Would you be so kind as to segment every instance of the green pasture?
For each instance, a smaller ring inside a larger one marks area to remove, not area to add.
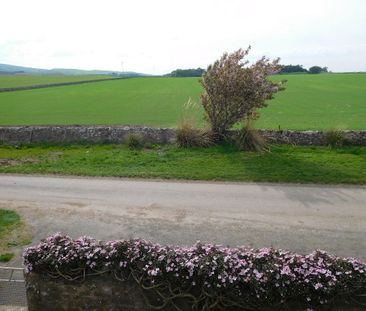
[[[203,125],[202,117],[203,112],[199,104],[199,96],[201,88],[197,78],[167,78],[149,77],[100,82],[76,85],[11,92],[0,93],[0,125],[44,125],[57,124],[61,125],[80,124],[91,124],[106,125],[129,124],[166,127],[176,127],[185,114],[194,115],[200,125]],[[366,74],[322,74],[316,75],[304,74],[275,76],[271,78],[276,79],[288,79],[287,89],[276,96],[262,112],[262,116],[257,122],[256,126],[261,128],[284,129],[297,129],[301,130],[338,128],[343,129],[366,129]],[[182,108],[189,98],[197,103],[197,107],[190,108],[188,112]]]
[[[340,184],[338,183],[361,184],[366,184],[366,147],[346,147],[335,149],[331,149],[327,147],[315,147],[280,145],[272,145],[268,153],[243,152],[230,145],[223,145],[206,148],[198,148],[180,149],[173,145],[147,146],[139,150],[132,150],[124,145],[68,145],[60,146],[34,145],[13,147],[7,146],[0,146],[0,173],[46,174],[128,177],[176,179],[269,182],[315,183]]]
[[[60,75],[27,75],[17,74],[15,75],[0,75],[0,88],[7,88],[27,86],[58,83],[70,82],[85,81],[101,79],[110,78],[113,76],[101,75],[80,75],[76,76]]]

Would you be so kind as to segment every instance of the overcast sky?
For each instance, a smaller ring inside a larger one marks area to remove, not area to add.
[[[225,51],[229,52],[252,45],[250,59],[254,60],[263,55],[281,58],[284,64],[302,64],[306,68],[313,65],[328,66],[331,71],[366,71],[366,0],[179,0],[103,0],[98,1],[90,0],[0,0],[0,63],[43,68],[68,68],[122,70],[156,74],[166,73],[177,68],[205,67],[216,59]]]

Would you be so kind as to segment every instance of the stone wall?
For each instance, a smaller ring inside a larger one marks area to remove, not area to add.
[[[147,301],[159,307],[160,311],[172,311],[176,310],[169,301],[165,306],[160,297],[152,291],[144,290],[132,279],[124,281],[117,280],[112,273],[90,276],[86,276],[84,280],[80,280],[69,281],[63,278],[52,278],[45,275],[34,273],[26,273],[25,276],[27,301],[29,311],[96,311],[104,310],[113,311],[151,311],[152,309]],[[191,299],[177,298],[173,302],[178,305],[181,311],[192,311]]]
[[[102,310],[115,311],[119,310],[130,311],[147,311],[148,309],[146,305],[140,289],[135,281],[119,281],[110,276],[101,275],[99,276],[90,276],[84,281],[68,281],[62,278],[54,279],[34,273],[25,274],[26,286],[26,291],[29,311],[44,311],[48,310],[59,311],[97,311]]]
[[[12,145],[38,143],[42,142],[47,143],[123,143],[131,133],[142,135],[147,143],[167,144],[175,142],[175,132],[173,129],[161,128],[155,128],[131,126],[46,126],[20,126],[16,127],[0,127],[0,144]]]
[[[101,310],[116,311],[144,311],[153,310],[148,305],[142,293],[142,290],[134,280],[122,281],[117,280],[111,275],[105,274],[94,276],[86,276],[85,280],[80,280],[68,281],[62,278],[53,278],[35,273],[25,273],[26,288],[26,292],[29,311],[97,311]],[[364,300],[359,301],[360,303],[352,301],[348,302],[336,299],[332,305],[321,309],[322,310],[347,311],[359,311],[364,310]],[[178,300],[174,300],[174,304],[180,308],[179,310],[186,311],[192,310],[191,298],[182,298]],[[307,306],[302,304],[296,301],[288,301],[286,305],[286,310],[306,310]],[[144,294],[148,296],[149,301],[155,301],[161,306],[162,302],[159,296],[144,291]],[[158,310],[165,311],[169,311],[178,310],[170,303]],[[231,311],[238,310],[237,306],[225,309]],[[271,310],[267,308],[264,310]]]
[[[326,132],[322,131],[297,131],[285,130],[281,131],[269,130],[260,130],[263,136],[267,138],[267,140],[273,143],[282,144],[308,145],[325,145],[325,140]],[[348,144],[353,145],[361,145],[366,146],[366,130],[362,131],[343,131],[345,138]]]
[[[38,143],[53,143],[57,144],[68,143],[124,143],[129,134],[133,133],[142,135],[147,143],[167,144],[174,143],[176,139],[174,129],[164,128],[157,128],[133,126],[11,126],[7,127],[0,127],[0,144],[12,145]],[[271,143],[302,145],[325,145],[325,133],[321,131],[292,131],[286,130],[282,131],[266,130],[259,130]],[[344,131],[344,135],[350,145],[362,145],[366,146],[366,130],[364,131]]]

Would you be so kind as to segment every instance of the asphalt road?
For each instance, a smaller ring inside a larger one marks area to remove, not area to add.
[[[351,256],[366,260],[366,187],[338,186],[234,183],[216,183],[93,178],[25,176],[0,175],[0,208],[16,209],[33,228],[34,243],[50,234],[59,231],[67,233],[74,237],[89,235],[99,239],[113,239],[139,237],[162,243],[189,245],[198,240],[234,246],[239,245],[250,245],[254,247],[264,247],[273,246],[303,253],[307,253],[319,248],[341,256]]]

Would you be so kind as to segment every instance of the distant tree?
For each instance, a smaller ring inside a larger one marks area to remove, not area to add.
[[[280,73],[296,73],[307,72],[307,70],[301,65],[282,65],[280,71]]]
[[[318,74],[323,72],[327,72],[327,67],[321,68],[323,67],[317,66],[313,66],[309,68],[309,73],[314,74]]]
[[[260,115],[257,110],[267,106],[266,100],[272,99],[274,94],[284,89],[283,85],[285,81],[275,82],[268,79],[268,76],[277,72],[280,70],[279,59],[270,62],[269,58],[263,57],[254,64],[250,66],[246,66],[249,62],[243,59],[248,55],[250,48],[244,50],[240,49],[231,54],[226,53],[218,60],[208,67],[201,81],[204,91],[201,95],[201,101],[205,111],[205,117],[209,122],[213,133],[218,140],[223,139],[230,128],[238,122],[256,118]]]
[[[198,69],[179,69],[172,71],[169,75],[169,76],[174,77],[201,77],[205,71],[205,70],[201,68],[196,68]]]

